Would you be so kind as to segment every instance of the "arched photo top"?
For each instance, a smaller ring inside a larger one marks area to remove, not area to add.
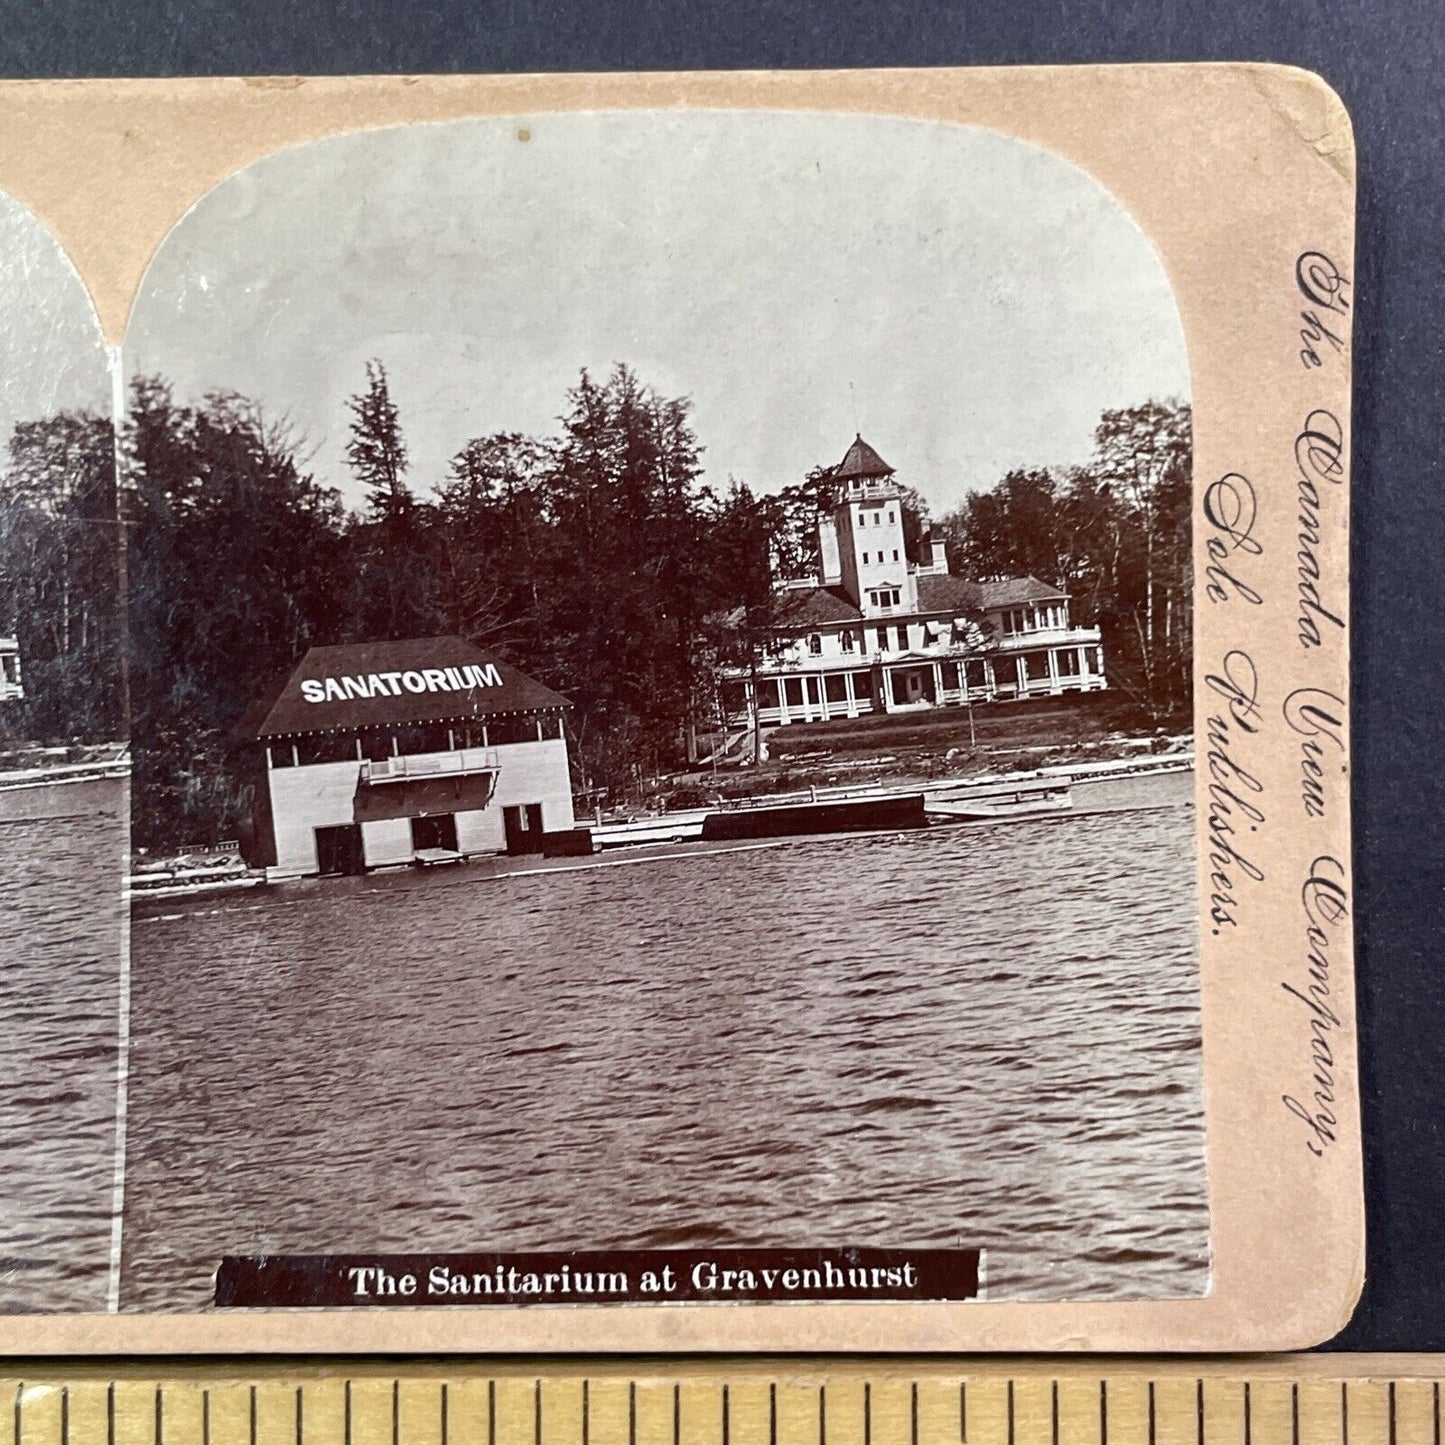
[[[0,191],[0,314],[6,319],[0,337],[0,439],[7,447],[17,424],[40,421],[63,412],[109,413],[111,402],[110,357],[89,292],[71,260],[48,227],[18,200]]]
[[[408,419],[414,486],[435,486],[466,439],[494,431],[543,432],[582,367],[598,374],[623,361],[666,394],[690,396],[709,480],[739,479],[765,492],[798,480],[860,429],[883,446],[900,477],[942,510],[1017,467],[1084,463],[1101,413],[1156,398],[1189,399],[1186,341],[1166,271],[1148,237],[1100,183],[1060,156],[1002,133],[941,122],[808,113],[647,110],[553,114],[415,124],[312,141],[256,161],[206,194],[168,234],[137,292],[124,347],[128,375],[161,374],[187,399],[214,389],[236,392],[289,419],[312,447],[317,479],[358,500],[345,466],[346,404],[372,356],[385,360],[394,396]]]

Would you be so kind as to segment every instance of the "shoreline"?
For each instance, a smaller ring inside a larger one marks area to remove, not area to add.
[[[761,850],[832,840],[865,840],[927,833],[939,829],[990,829],[1027,822],[1058,823],[1120,811],[1154,811],[1193,804],[1192,789],[1188,798],[1134,803],[1126,809],[1087,806],[993,818],[934,818],[921,829],[886,828],[844,832],[825,832],[735,841],[691,839],[644,842],[601,850],[586,858],[564,857],[544,861],[535,855],[512,857],[502,854],[467,857],[440,869],[456,886],[718,854]],[[126,888],[130,910],[139,921],[154,921],[158,916],[148,905],[165,905],[168,910],[186,901],[225,905],[258,890],[273,902],[297,903],[344,880],[331,877],[302,877],[268,882],[259,873],[148,889]],[[991,787],[1003,782],[1069,777],[1075,788],[1088,788],[1140,779],[1193,773],[1193,755],[1175,755],[1122,766],[1112,762],[1088,765],[1082,775],[1063,766],[1021,774],[999,775],[986,780]],[[439,870],[403,864],[353,876],[373,880],[372,892],[412,886],[419,878]],[[922,786],[892,785],[887,795],[953,791],[960,786],[959,779]]]
[[[131,764],[129,758],[110,762],[82,763],[11,772],[0,772],[0,793],[20,792],[37,788],[106,780],[123,780],[131,777]]]

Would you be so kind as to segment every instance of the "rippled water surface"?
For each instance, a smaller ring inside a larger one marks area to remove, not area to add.
[[[123,939],[121,885],[127,844],[124,782],[114,780],[0,792],[0,1124],[0,1312],[95,1310],[105,1307],[110,1254],[119,996]]]
[[[136,920],[133,932],[133,1041],[123,1301],[129,1307],[203,1306],[222,1253],[737,1245],[985,1246],[989,1295],[1022,1298],[1170,1297],[1202,1293],[1208,1272],[1193,878],[1191,778],[1176,776],[1075,788],[1076,816],[892,836],[807,841],[495,879],[462,869],[296,885]]]

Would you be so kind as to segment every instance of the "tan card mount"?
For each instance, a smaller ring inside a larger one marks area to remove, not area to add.
[[[11,1352],[291,1350],[1244,1350],[1312,1345],[1342,1325],[1360,1289],[1363,1251],[1350,928],[1347,577],[1353,154],[1347,117],[1317,78],[1278,66],[1204,66],[851,73],[44,83],[0,86],[6,465],[0,469],[0,894],[19,920],[0,1006],[7,1205],[0,1212],[0,1346]]]

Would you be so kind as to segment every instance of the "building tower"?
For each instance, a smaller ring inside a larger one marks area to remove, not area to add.
[[[917,587],[905,548],[901,492],[894,480],[894,469],[858,434],[830,478],[838,488],[833,510],[820,518],[820,538],[825,585],[839,586],[866,617],[917,610]]]

